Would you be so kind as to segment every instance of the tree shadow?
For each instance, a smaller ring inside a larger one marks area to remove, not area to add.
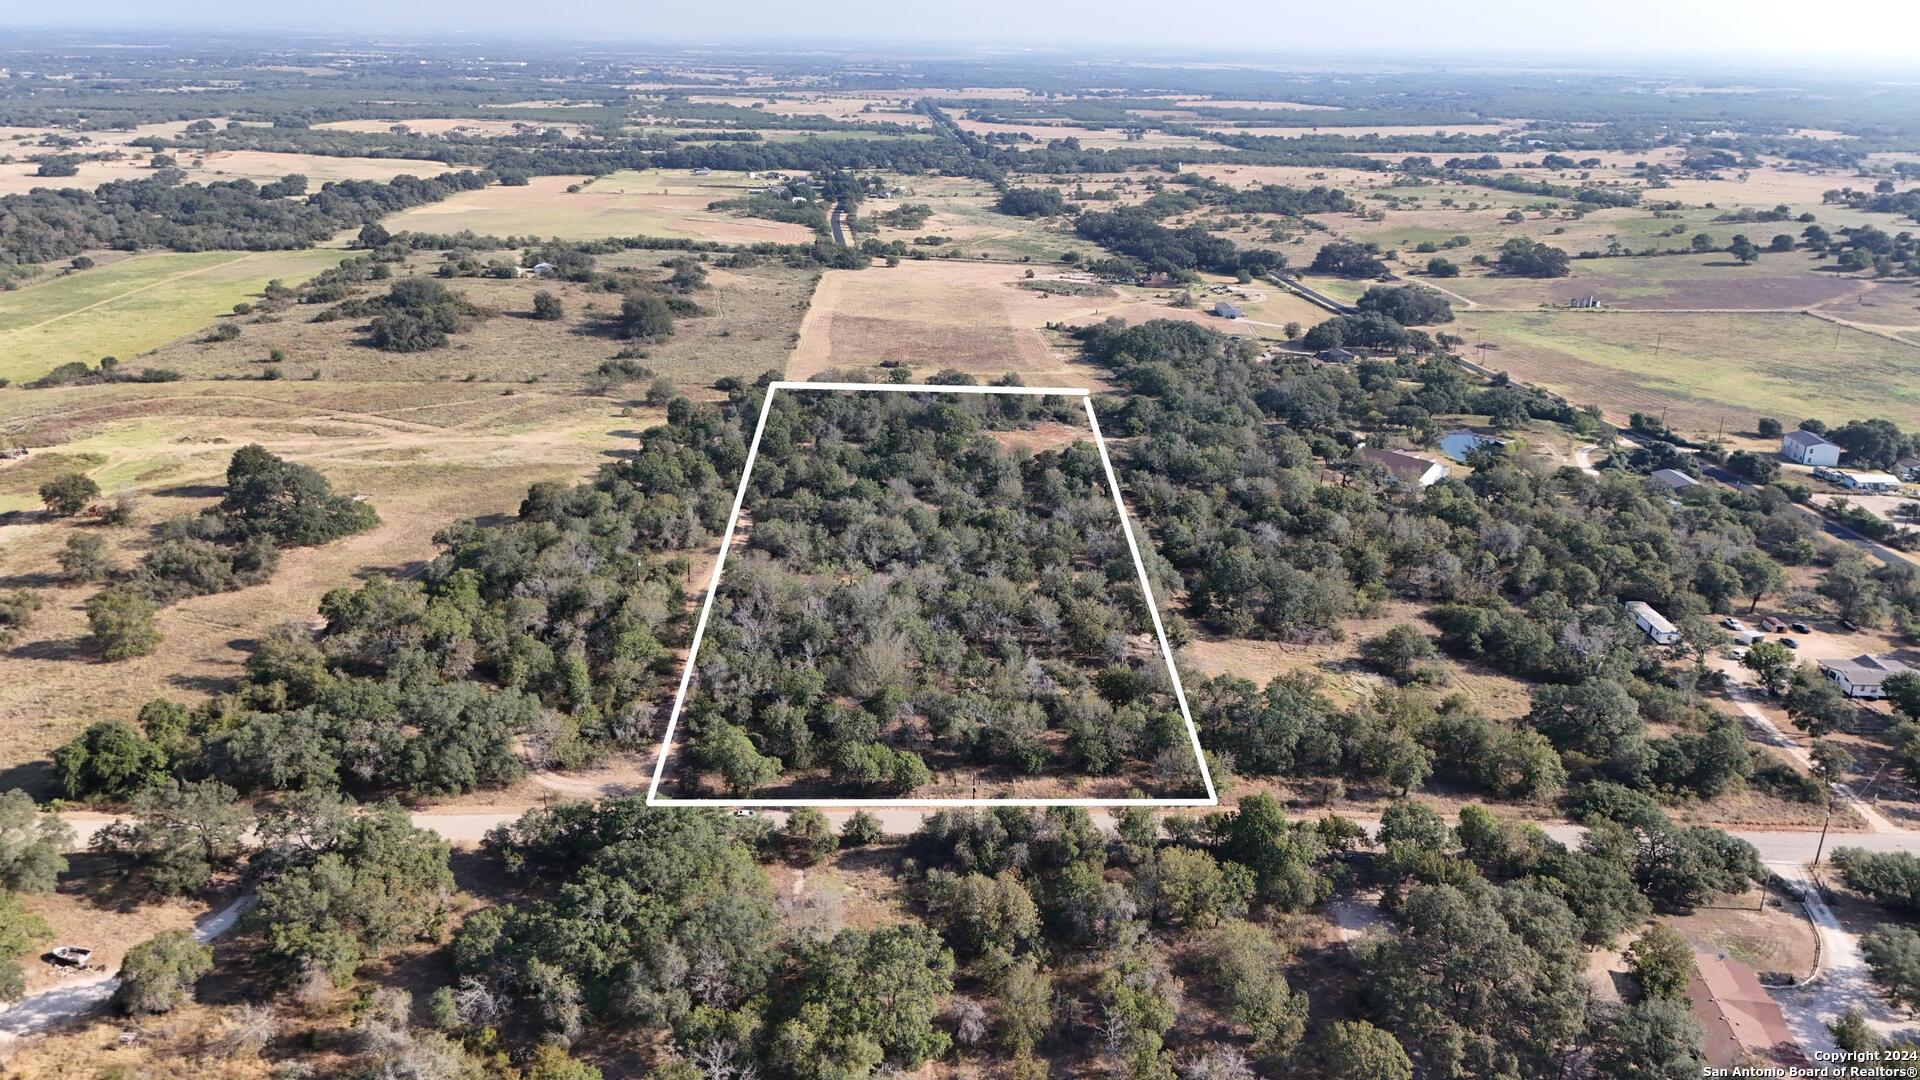
[[[52,794],[56,788],[51,760],[42,758],[13,765],[0,770],[0,792],[18,789],[38,798]]]
[[[166,681],[169,686],[182,690],[209,695],[218,695],[233,689],[237,680],[228,676],[175,674],[167,677]]]
[[[63,583],[61,578],[49,572],[32,572],[0,577],[0,589],[13,588],[41,589],[50,588]]]
[[[84,638],[50,639],[31,642],[13,648],[6,655],[16,659],[62,661],[79,661],[92,659]]]
[[[429,560],[411,560],[403,563],[381,566],[366,567],[354,572],[352,576],[358,581],[365,582],[377,578],[384,578],[394,581],[410,579],[422,574],[429,564]]]
[[[134,872],[132,861],[124,855],[84,852],[67,855],[69,868],[62,877],[56,891],[83,899],[96,908],[121,913],[131,913],[152,901],[154,897],[144,875]]]
[[[852,872],[876,870],[894,872],[905,858],[902,844],[882,842],[853,848],[841,849],[834,858],[834,867]]]
[[[222,485],[214,484],[184,484],[156,489],[150,494],[157,497],[180,498],[214,498],[224,496],[226,488]]]

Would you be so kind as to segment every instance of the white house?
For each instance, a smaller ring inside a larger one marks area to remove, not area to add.
[[[1864,654],[1850,659],[1817,661],[1820,671],[1843,690],[1847,696],[1858,698],[1884,698],[1884,681],[1888,676],[1913,670],[1901,661],[1888,657],[1879,657]]]
[[[1665,617],[1645,603],[1638,601],[1630,601],[1623,606],[1633,617],[1636,625],[1655,643],[1663,645],[1671,645],[1677,643],[1682,635]]]
[[[1817,433],[1801,430],[1795,430],[1787,433],[1782,439],[1781,454],[1789,460],[1812,466],[1837,466],[1842,451],[1839,446]]]
[[[1877,492],[1891,492],[1900,490],[1901,482],[1899,478],[1891,474],[1883,472],[1847,472],[1842,474],[1841,484],[1850,489]]]
[[[1367,447],[1362,445],[1355,454],[1358,459],[1378,465],[1387,471],[1396,483],[1413,483],[1422,488],[1428,487],[1446,477],[1450,471],[1448,467],[1438,462],[1425,458],[1392,450]]]

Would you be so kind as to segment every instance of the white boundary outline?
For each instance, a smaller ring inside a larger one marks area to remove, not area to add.
[[[742,471],[740,482],[693,636],[645,801],[648,806],[788,807],[1033,806],[1123,807],[1128,806],[1217,806],[1219,801],[1175,660],[1151,588],[1150,583],[1088,388],[775,381],[769,384]],[[738,521],[775,392],[807,390],[992,394],[1077,397],[1082,400],[1174,692],[1207,793],[1204,798],[916,798],[884,799],[832,798],[808,799],[703,798],[661,798],[659,792],[677,724],[684,706],[694,668]]]

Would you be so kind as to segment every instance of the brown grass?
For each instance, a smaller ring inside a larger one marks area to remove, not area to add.
[[[1801,980],[1812,973],[1817,953],[1817,938],[1811,923],[1797,903],[1772,890],[1767,891],[1765,908],[1761,909],[1762,890],[1755,888],[1738,895],[1719,896],[1687,915],[1667,917],[1660,920],[1681,933],[1695,948],[1708,953],[1724,953],[1754,968],[1760,975]]]
[[[987,378],[1014,371],[1030,385],[1104,387],[1100,373],[1076,357],[1077,348],[1064,337],[1046,331],[1047,324],[1084,325],[1115,317],[1131,324],[1165,318],[1194,321],[1228,333],[1277,336],[1278,331],[1212,317],[1203,308],[1181,309],[1168,306],[1169,292],[1121,287],[1113,297],[1052,296],[1017,287],[1025,271],[1017,266],[942,260],[825,274],[801,329],[788,377],[802,379],[825,370],[899,361],[926,375],[948,367]]]
[[[236,679],[252,642],[282,622],[311,618],[323,593],[372,573],[407,574],[434,554],[433,533],[460,518],[511,513],[535,480],[582,478],[660,414],[627,405],[641,387],[589,395],[579,383],[621,344],[585,331],[589,298],[561,287],[571,318],[557,325],[502,314],[445,349],[399,357],[356,345],[354,323],[305,323],[298,309],[278,323],[248,323],[238,343],[177,342],[147,360],[194,376],[181,382],[9,392],[0,402],[0,428],[31,446],[47,448],[0,474],[30,480],[50,467],[81,462],[109,496],[125,493],[137,498],[135,526],[109,529],[23,511],[0,518],[0,583],[39,588],[47,602],[28,636],[0,656],[0,731],[7,735],[0,782],[46,793],[45,754],[91,721],[129,717],[152,696],[195,701]],[[96,587],[54,581],[54,556],[69,535],[87,529],[105,537],[120,566],[137,561],[155,522],[210,505],[232,450],[251,441],[321,469],[342,492],[367,495],[383,518],[377,530],[325,546],[288,551],[272,581],[249,589],[187,600],[164,609],[157,621],[166,641],[154,655],[111,665],[93,663],[84,647],[84,603]],[[812,284],[812,273],[772,266],[741,272],[716,271],[699,301],[715,314],[681,321],[677,334],[642,361],[698,394],[720,374],[754,375],[781,367]],[[211,381],[217,376],[254,374],[269,347],[285,347],[290,370],[320,369],[322,381]],[[533,281],[472,283],[490,302],[511,310],[530,308]],[[470,371],[497,382],[459,382]]]

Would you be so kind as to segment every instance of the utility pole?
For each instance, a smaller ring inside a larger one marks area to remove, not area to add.
[[[1814,858],[1811,864],[1812,869],[1816,874],[1824,851],[1824,845],[1830,824],[1834,793],[1829,785],[1827,792],[1826,808],[1821,833],[1818,841]]]

